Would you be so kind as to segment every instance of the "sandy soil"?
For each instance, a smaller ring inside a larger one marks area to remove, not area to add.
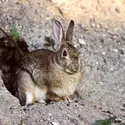
[[[98,119],[104,119],[110,116],[117,116],[119,120],[123,123],[125,123],[125,80],[125,40],[124,19],[125,7],[124,0],[81,0],[79,2],[76,0],[72,1],[60,0],[62,1],[54,0],[38,0],[34,1],[28,0],[12,0],[0,0],[0,26],[4,28],[7,32],[14,25],[18,30],[22,36],[27,42],[30,47],[28,48],[31,50],[39,48],[43,48],[44,40],[44,36],[52,36],[53,38],[51,19],[54,18],[59,19],[63,24],[64,28],[66,28],[68,24],[70,19],[72,19],[76,22],[74,34],[74,39],[75,43],[81,46],[81,58],[83,62],[83,71],[84,69],[83,79],[82,83],[78,87],[75,96],[74,100],[69,104],[66,102],[61,102],[47,105],[43,104],[38,104],[32,105],[28,107],[21,107],[17,98],[13,97],[7,90],[4,86],[1,78],[0,85],[0,125],[67,125],[91,125]],[[79,44],[80,41],[83,44]]]

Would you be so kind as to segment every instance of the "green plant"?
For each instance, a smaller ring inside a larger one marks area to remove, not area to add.
[[[22,51],[18,46],[16,41],[19,40],[19,34],[16,28],[16,27],[13,26],[11,30],[10,29],[10,34],[12,41],[12,42],[16,42],[13,44],[15,44],[17,48],[20,52],[23,56],[24,55]]]
[[[107,119],[101,120],[96,120],[94,125],[111,125],[116,118],[115,116],[113,117],[111,117]]]
[[[11,31],[10,29],[10,35],[11,35],[13,40],[15,41],[19,39],[19,34],[16,28],[15,27],[12,27]]]
[[[45,41],[47,42],[43,45],[46,47],[53,47],[51,48],[55,51],[54,45],[55,47],[55,41],[50,37],[45,36]]]
[[[23,125],[23,120],[20,120],[20,121],[19,125]]]

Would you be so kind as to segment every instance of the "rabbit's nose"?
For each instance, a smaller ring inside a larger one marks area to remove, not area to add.
[[[73,66],[72,68],[74,72],[75,70],[75,73],[78,69],[78,67],[77,66]]]

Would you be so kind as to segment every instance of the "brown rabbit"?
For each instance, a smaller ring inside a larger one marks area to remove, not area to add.
[[[59,101],[69,99],[69,96],[72,95],[76,88],[76,87],[80,82],[82,78],[82,74],[80,69],[79,54],[78,50],[73,46],[72,39],[73,35],[74,21],[71,20],[65,38],[62,26],[60,22],[54,19],[53,22],[53,28],[56,39],[60,41],[61,45],[58,51],[54,52],[46,49],[41,49],[30,52],[27,54],[25,56],[20,62],[19,67],[19,69],[16,75],[16,82],[18,86],[18,96],[21,105],[26,105],[31,104],[35,102],[44,102],[48,100],[53,101]]]

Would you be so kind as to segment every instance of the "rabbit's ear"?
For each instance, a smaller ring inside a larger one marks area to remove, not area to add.
[[[66,41],[72,41],[73,35],[74,23],[74,22],[75,21],[71,20],[68,27],[66,35]]]
[[[55,19],[53,19],[52,23],[53,21],[53,28],[54,34],[56,39],[60,41],[58,42],[62,42],[65,41],[64,38],[64,33],[61,23]]]

